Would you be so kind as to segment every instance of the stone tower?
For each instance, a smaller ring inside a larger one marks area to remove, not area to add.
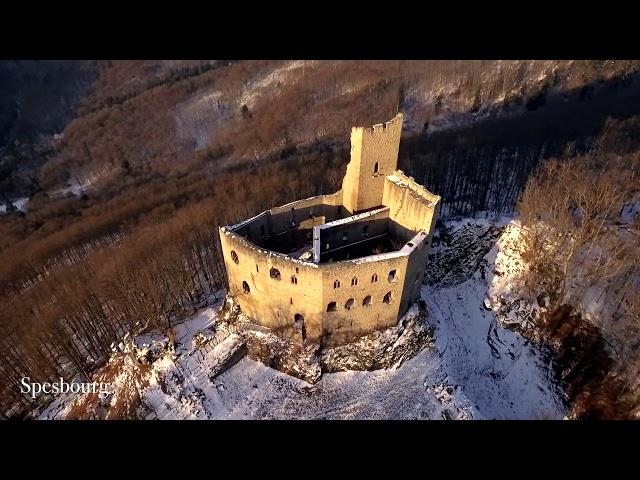
[[[373,128],[353,127],[351,133],[351,158],[342,184],[344,206],[350,213],[354,213],[366,210],[382,205],[385,178],[396,170],[403,119],[402,113],[398,113],[395,118],[383,124],[374,125]]]

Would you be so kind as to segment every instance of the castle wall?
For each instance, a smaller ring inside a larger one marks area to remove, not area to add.
[[[314,235],[314,260],[326,261],[334,254],[340,254],[341,250],[348,248],[363,242],[367,242],[389,232],[389,209],[385,207],[381,209],[376,210],[349,217],[315,227],[317,230]]]
[[[319,225],[348,215],[346,209],[341,205],[342,197],[342,192],[340,191],[334,194],[317,196],[293,202],[264,212],[228,228],[259,246],[273,250],[285,252],[307,243],[312,244],[312,230],[314,225]]]
[[[378,261],[347,261],[324,264],[323,287],[324,319],[323,328],[323,345],[330,346],[346,343],[355,337],[365,335],[373,331],[388,328],[396,324],[400,307],[403,284],[402,280],[406,274],[408,256],[395,255]],[[336,311],[327,313],[327,308],[332,301],[336,303]],[[384,297],[391,291],[390,303],[384,303]],[[394,281],[389,282],[389,273],[395,270]],[[367,306],[362,303],[370,295],[370,304]],[[349,300],[353,300],[353,305],[349,310],[346,305]],[[336,280],[340,281],[340,286],[336,288]]]
[[[409,241],[418,231],[423,230],[431,234],[435,225],[440,197],[433,195],[410,178],[405,176],[401,171],[396,171],[384,180],[383,204],[390,207],[390,218],[394,223],[394,233],[404,240]]]
[[[302,331],[296,324],[296,314],[303,316],[306,338],[330,346],[346,343],[352,338],[395,325],[399,316],[416,300],[419,293],[428,249],[420,246],[426,239],[426,233],[417,234],[415,245],[406,245],[399,251],[349,261],[333,262],[321,265],[295,260],[284,255],[266,251],[252,245],[244,239],[222,228],[220,232],[221,241],[229,283],[229,291],[239,304],[243,312],[256,323],[271,329],[280,336],[302,341]],[[276,268],[280,274],[279,280],[270,277],[270,268]],[[335,311],[327,311],[329,306],[330,302],[335,302]],[[247,282],[250,291],[245,291],[243,282]],[[383,301],[389,293],[390,297],[388,302]],[[370,302],[365,302],[366,297],[370,297]],[[237,257],[237,264],[234,258],[233,251]],[[291,282],[294,275],[297,281]]]
[[[400,307],[401,314],[419,298],[427,262],[428,255],[439,209],[440,197],[431,193],[415,181],[398,170],[387,177],[382,202],[390,207],[390,225],[395,235],[407,241],[409,245],[415,245],[414,250],[409,254],[407,274],[404,278],[402,303]]]
[[[348,214],[342,205],[342,195],[340,191],[332,195],[323,195],[293,202],[279,207],[273,208],[269,211],[271,219],[271,234],[276,235],[282,232],[285,232],[292,228],[292,221],[297,225],[314,217],[319,217],[318,221],[325,223],[341,218],[346,214]]]
[[[240,235],[245,237],[249,240],[257,245],[263,245],[265,240],[270,234],[271,229],[270,222],[270,212],[266,211],[252,218],[231,227],[229,227]]]
[[[407,245],[413,244],[415,247],[409,254],[407,261],[407,267],[406,272],[403,278],[403,284],[402,288],[403,294],[399,309],[401,316],[414,303],[418,300],[424,278],[428,255],[430,247],[432,235],[424,231],[420,231]]]
[[[388,122],[376,125],[372,128],[357,127],[352,129],[351,136],[351,156],[343,182],[343,200],[345,208],[353,213],[382,205],[385,177],[393,173],[397,166],[398,152],[403,119],[402,114],[398,114],[395,118]]]
[[[296,314],[303,315],[306,337],[319,343],[322,333],[322,275],[316,264],[298,261],[284,255],[263,250],[255,247],[241,237],[221,228],[220,236],[226,270],[228,274],[229,292],[238,302],[242,311],[257,324],[270,328],[277,334],[285,338],[291,338],[302,341],[302,329],[296,326],[295,318]],[[271,267],[279,270],[279,280],[270,276]],[[246,281],[250,291],[246,293],[242,283]],[[236,254],[238,260],[236,264],[232,251]],[[294,276],[297,282],[291,281]]]

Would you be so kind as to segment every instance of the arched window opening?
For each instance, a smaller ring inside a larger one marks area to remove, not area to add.
[[[279,270],[273,267],[270,270],[270,277],[273,279],[277,280],[281,280],[281,275]]]
[[[374,169],[373,173],[376,174],[379,172],[379,164],[377,161],[374,165]]]
[[[371,305],[372,303],[371,295],[367,295],[363,300],[363,301],[362,305],[366,307]]]
[[[371,282],[374,283],[378,281],[378,277],[377,273],[375,273],[372,275]]]
[[[300,329],[302,334],[302,341],[306,340],[306,329],[303,315],[296,313],[294,317],[294,324],[295,328]]]
[[[336,302],[330,302],[327,306],[327,312],[333,312],[337,311],[337,306]]]
[[[391,283],[395,282],[397,279],[397,274],[396,270],[391,270],[389,273],[388,277],[388,281]]]
[[[246,294],[250,293],[250,289],[249,284],[245,281],[243,281],[242,284],[243,290]]]
[[[234,262],[234,263],[238,264],[239,262],[239,258],[236,252],[232,250],[231,253],[231,257]]]
[[[345,309],[350,310],[354,307],[355,302],[353,298],[349,298],[345,304]]]
[[[291,278],[291,283],[293,284],[297,284],[298,282],[297,277],[294,275],[292,275]]]
[[[335,280],[334,283],[334,289],[339,288],[340,288],[340,282],[339,280]]]
[[[357,277],[353,277],[351,281],[351,285],[354,286],[356,286],[358,282],[358,281]]]
[[[256,266],[256,272],[259,273],[259,267],[257,263]]]
[[[389,292],[388,293],[384,295],[383,302],[384,303],[386,304],[390,304],[392,299],[392,294],[393,293]]]

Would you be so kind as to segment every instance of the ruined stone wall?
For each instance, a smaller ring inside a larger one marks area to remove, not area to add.
[[[259,246],[265,246],[265,242],[268,237],[276,236],[291,229],[291,223],[293,219],[302,230],[309,229],[316,225],[340,218],[348,214],[342,205],[342,191],[333,194],[317,196],[297,201],[271,209],[230,227],[235,232]]]
[[[241,237],[222,227],[220,235],[229,282],[229,293],[236,298],[243,312],[256,323],[271,329],[280,336],[303,341],[300,320],[304,321],[305,337],[328,346],[340,345],[356,337],[395,325],[398,318],[418,297],[428,249],[421,246],[426,240],[426,232],[416,236],[415,244],[404,246],[400,251],[352,260],[317,265],[309,262],[303,262],[255,247]],[[271,268],[278,269],[279,279],[272,278]]]
[[[284,255],[257,248],[238,235],[228,231],[223,227],[219,233],[229,282],[229,292],[238,302],[242,311],[257,324],[270,328],[281,337],[302,340],[302,320],[304,324],[306,337],[319,343],[322,333],[323,300],[322,293],[322,275],[320,269],[312,263],[298,261]],[[277,269],[280,278],[273,278],[272,269]],[[303,317],[296,323],[296,314]],[[247,284],[249,292],[243,283]]]
[[[347,213],[342,204],[342,192],[340,191],[331,195],[323,195],[309,198],[293,202],[279,207],[273,208],[269,211],[271,222],[271,234],[276,234],[290,229],[292,219],[297,225],[306,223],[315,216],[317,222],[326,223],[342,217]]]
[[[352,213],[382,205],[385,177],[396,171],[400,137],[402,128],[403,116],[399,113],[394,119],[384,124],[379,124],[371,128],[356,127],[351,130],[351,156],[343,182],[343,200],[345,208]]]
[[[346,249],[363,242],[381,236],[389,231],[389,208],[383,208],[378,210],[368,212],[315,227],[317,231],[314,234],[314,258],[318,258],[318,253],[322,262],[329,260],[335,254],[340,255],[342,249]]]
[[[396,224],[394,233],[406,241],[410,240],[418,231],[424,230],[430,235],[435,225],[440,197],[432,194],[418,184],[411,178],[406,176],[400,171],[396,171],[385,179],[383,198],[383,204],[390,208],[390,219]]]
[[[267,211],[256,216],[246,220],[233,227],[235,231],[257,245],[262,245],[264,241],[270,234],[271,229],[270,222],[270,213]]]
[[[410,252],[407,261],[407,269],[403,279],[403,295],[399,309],[400,315],[403,315],[410,306],[418,300],[424,278],[426,268],[428,267],[427,262],[428,254],[430,249],[432,234],[421,230],[407,245],[411,247],[412,243],[415,248]]]
[[[403,280],[406,275],[408,257],[395,253],[376,261],[366,261],[362,259],[323,264],[323,299],[324,311],[323,334],[323,345],[330,346],[344,344],[356,337],[378,330],[390,327],[397,323],[402,294]],[[335,302],[335,311],[327,311],[331,302]],[[389,303],[384,302],[385,296],[390,293]],[[394,272],[391,282],[389,275]]]
[[[409,306],[419,298],[427,262],[428,255],[440,205],[440,197],[433,194],[402,172],[398,170],[386,178],[383,199],[383,203],[390,208],[390,225],[394,234],[408,242],[407,246],[413,247],[408,259],[408,268],[404,278],[402,302],[400,306],[400,314],[404,313]]]

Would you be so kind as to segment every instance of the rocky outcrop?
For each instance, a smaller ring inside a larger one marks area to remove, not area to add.
[[[319,345],[310,343],[304,345],[278,337],[272,333],[248,327],[243,330],[243,336],[246,342],[249,357],[270,367],[313,384],[321,378],[322,371],[318,356]]]
[[[318,344],[306,342],[302,344],[293,341],[280,338],[266,329],[253,324],[235,312],[238,322],[242,324],[241,334],[246,344],[248,356],[268,366],[313,384],[321,378],[322,374],[350,370],[369,370],[398,368],[406,361],[431,344],[432,334],[426,322],[426,309],[424,303],[420,301],[408,310],[396,326],[361,337],[347,344],[331,348],[323,348]]]
[[[382,331],[378,331],[357,339],[349,344],[321,350],[320,355],[320,360],[322,371],[327,373],[350,370],[370,370],[394,368],[398,368],[406,361],[431,344],[432,338],[432,333],[426,323],[426,309],[424,304],[421,300],[409,310],[396,326]]]

